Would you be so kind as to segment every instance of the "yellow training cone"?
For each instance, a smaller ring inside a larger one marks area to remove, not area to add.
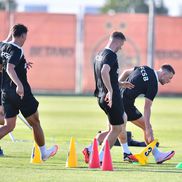
[[[73,168],[77,167],[77,158],[76,154],[75,139],[73,138],[71,138],[70,145],[69,149],[68,156],[66,164],[66,167]]]
[[[141,165],[146,165],[148,162],[148,157],[149,155],[152,151],[156,145],[156,143],[159,141],[156,139],[148,145],[138,154],[134,154],[134,155],[138,161]]]
[[[39,147],[36,143],[35,141],[34,144],[32,151],[31,160],[30,162],[34,164],[38,164],[42,163],[42,159],[41,154]]]

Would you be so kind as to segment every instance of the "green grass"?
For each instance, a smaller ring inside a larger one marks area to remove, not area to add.
[[[173,181],[177,182],[181,182],[182,174],[182,170],[176,169],[175,166],[180,162],[182,162],[182,146],[181,142],[182,116],[182,98],[156,98],[153,104],[152,111],[152,116],[151,120],[153,127],[155,137],[159,139],[161,151],[175,150],[176,154],[173,159],[161,165],[155,164],[152,155],[149,159],[149,164],[145,166],[136,165],[122,162],[122,151],[120,147],[114,147],[111,151],[114,169],[114,172],[104,172],[99,169],[93,170],[88,168],[86,164],[84,164],[81,152],[85,145],[89,144],[98,130],[106,129],[106,118],[104,114],[98,106],[95,98],[91,97],[36,97],[40,102],[39,110],[41,123],[45,133],[47,146],[50,146],[55,143],[59,144],[60,149],[57,155],[53,158],[40,165],[30,164],[30,157],[33,144],[32,133],[20,120],[17,121],[17,125],[13,133],[18,142],[13,143],[7,135],[0,143],[6,156],[0,158],[0,182],[58,182],[112,182],[134,182],[138,181],[143,182],[147,181],[162,182],[169,182]],[[78,158],[78,168],[65,168],[70,139],[73,136],[76,140],[76,147]],[[143,135],[140,130],[130,123],[128,123],[127,130],[131,130],[135,140],[143,141]],[[142,112],[143,108],[143,99],[138,99],[136,104]],[[143,148],[135,147],[131,147],[131,151],[134,153],[138,152]]]

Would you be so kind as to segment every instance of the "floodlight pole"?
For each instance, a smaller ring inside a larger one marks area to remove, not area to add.
[[[154,57],[155,51],[154,53],[155,45],[155,4],[154,0],[148,0],[147,4],[148,4],[149,9],[148,20],[148,39],[147,56],[147,65],[152,68],[154,68]]]
[[[81,94],[83,90],[82,86],[83,78],[83,55],[84,57],[83,50],[83,37],[84,33],[83,24],[84,14],[83,9],[84,8],[80,7],[76,17],[77,17],[76,24],[76,62],[75,79],[75,93],[77,94]]]
[[[5,8],[7,13],[8,13],[9,25],[9,29],[8,32],[13,25],[14,23],[14,9],[13,11],[10,7],[10,0],[6,0],[5,3]]]

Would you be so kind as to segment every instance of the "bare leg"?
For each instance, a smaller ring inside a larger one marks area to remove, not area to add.
[[[2,106],[0,104],[0,125],[4,125],[4,114]]]
[[[26,119],[31,126],[32,126],[33,130],[34,138],[36,142],[38,145],[39,146],[44,146],[45,144],[44,134],[42,129],[40,123],[38,112],[38,111],[36,112],[30,116],[26,118]]]
[[[0,140],[2,138],[10,132],[13,131],[14,127],[15,129],[16,121],[16,117],[11,117],[13,118],[9,118],[5,119],[5,123],[0,129]]]
[[[55,145],[51,147],[51,148],[47,150],[45,144],[44,134],[41,126],[40,123],[38,112],[37,110],[35,113],[28,117],[26,119],[30,125],[31,125],[33,130],[34,138],[40,149],[42,156],[42,160],[44,161],[48,159],[48,158],[53,156],[57,153],[58,149],[58,145]]]
[[[108,122],[108,129],[104,131],[101,131],[101,133],[98,133],[96,136],[96,138],[99,143],[99,144],[103,144],[102,143],[109,132],[110,132],[111,128],[110,124]]]
[[[134,121],[132,121],[132,123],[139,127],[143,130],[145,142],[148,144],[150,143],[147,141],[147,140],[145,132],[145,121],[143,115],[142,117]]]
[[[120,125],[111,125],[111,129],[106,136],[103,142],[102,149],[102,151],[105,145],[107,139],[108,140],[110,148],[112,148],[112,147],[116,141],[117,138],[119,134],[122,130],[122,126]]]

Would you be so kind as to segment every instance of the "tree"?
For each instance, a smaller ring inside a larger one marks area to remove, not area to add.
[[[0,10],[15,11],[17,7],[17,5],[16,0],[0,0]]]
[[[132,13],[148,13],[149,10],[148,9],[147,0],[106,0],[106,2],[104,6],[102,7],[101,11],[104,13],[108,13],[110,11],[117,13],[119,12]],[[164,0],[157,0],[157,5],[155,9],[156,10],[156,14],[168,14],[168,9],[164,6],[163,1]]]

